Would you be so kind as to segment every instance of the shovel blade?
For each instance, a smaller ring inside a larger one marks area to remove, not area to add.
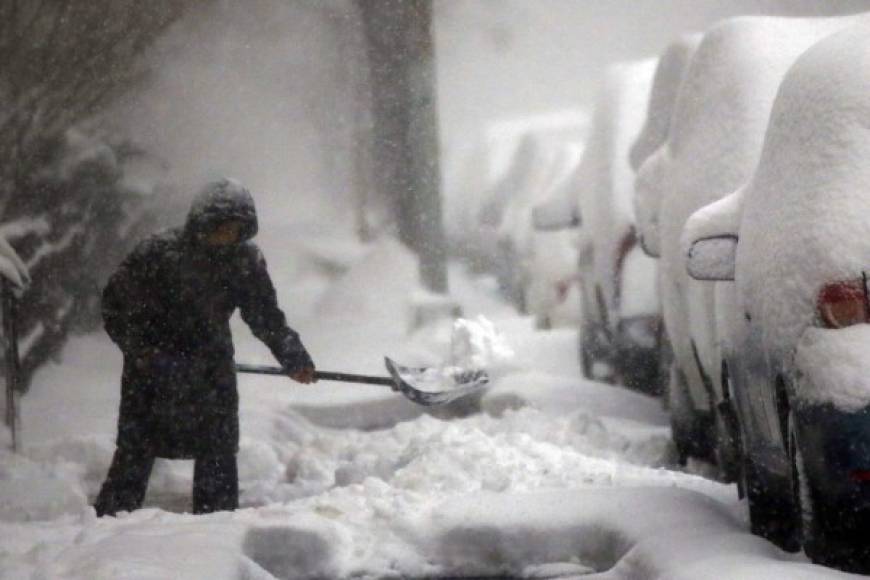
[[[412,401],[423,406],[433,406],[446,404],[458,399],[477,392],[489,383],[489,375],[483,370],[446,372],[438,369],[419,367],[407,367],[398,364],[386,356],[385,365],[395,384],[395,388]]]

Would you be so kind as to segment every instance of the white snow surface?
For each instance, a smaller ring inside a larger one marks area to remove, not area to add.
[[[870,212],[870,171],[865,160],[870,153],[870,75],[867,68],[870,63],[869,22],[866,14],[862,22],[817,44],[797,61],[783,81],[774,107],[758,169],[746,187],[737,256],[737,276],[740,299],[763,330],[765,344],[789,365],[795,350],[807,327],[816,322],[816,296],[824,284],[861,278],[868,269]]]
[[[320,368],[379,373],[384,353],[410,366],[446,360],[459,343],[471,362],[500,368],[490,389],[475,400],[428,414],[387,388],[328,383],[301,387],[282,377],[240,376],[242,442],[239,457],[242,510],[201,516],[188,515],[192,465],[185,461],[157,461],[144,510],[98,520],[90,507],[112,456],[121,358],[102,333],[70,342],[60,363],[41,370],[23,404],[23,454],[0,453],[0,578],[12,580],[160,580],[167,579],[257,580],[321,578],[413,578],[503,574],[523,578],[567,577],[693,579],[839,578],[846,575],[809,564],[802,556],[789,555],[749,533],[735,489],[671,467],[668,419],[657,400],[616,387],[579,379],[574,331],[539,332],[499,300],[493,280],[469,278],[459,267],[451,267],[452,290],[469,319],[457,325],[447,320],[408,334],[409,317],[402,309],[414,292],[415,261],[399,246],[387,240],[359,250],[360,259],[334,282],[300,264],[306,250],[289,244],[264,248],[276,281],[287,282],[291,262],[294,287],[278,285],[285,308],[293,295],[288,313]],[[269,361],[267,351],[234,319],[238,361]],[[341,307],[342,297],[355,300],[351,310]]]

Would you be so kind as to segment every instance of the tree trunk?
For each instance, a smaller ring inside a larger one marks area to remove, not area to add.
[[[374,184],[391,200],[400,239],[419,255],[420,275],[424,287],[433,292],[446,293],[448,288],[446,264],[446,243],[442,223],[441,207],[435,66],[432,33],[432,0],[356,0],[362,17],[371,71],[370,75],[372,104]]]

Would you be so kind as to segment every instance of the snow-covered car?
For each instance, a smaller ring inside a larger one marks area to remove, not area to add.
[[[633,215],[618,203],[608,207],[617,208],[630,217],[634,235],[624,239],[626,246],[618,278],[620,302],[620,312],[606,315],[590,312],[585,319],[586,340],[580,345],[584,371],[588,376],[596,376],[594,364],[607,361],[598,368],[611,375],[618,375],[628,384],[656,393],[662,388],[662,356],[668,357],[662,350],[661,309],[657,291],[657,265],[641,253],[638,242],[642,245],[644,223],[636,202],[637,192],[621,186],[617,193],[629,195],[635,210]],[[682,37],[668,46],[657,62],[648,94],[645,120],[628,153],[630,169],[636,171],[647,157],[667,140],[675,100],[687,64],[701,36],[694,34]],[[597,168],[596,164],[622,154],[614,150],[597,156],[593,152],[581,167],[577,181],[582,194],[582,183],[610,177],[608,173]],[[539,208],[545,219],[540,219],[542,230],[558,222],[582,221],[582,215],[575,216],[558,200],[548,206]],[[580,237],[580,272],[595,271],[594,236],[585,230]],[[588,285],[585,303],[588,310],[599,309],[599,302]],[[602,122],[603,129],[598,133],[598,147],[609,147],[607,125]],[[606,333],[598,332],[607,318],[618,318],[616,326]],[[621,162],[613,166],[613,171],[627,172]],[[629,130],[631,123],[626,123],[624,129]]]
[[[501,123],[490,128],[487,141],[495,153],[487,169],[489,185],[485,192],[468,192],[465,208],[456,218],[466,223],[466,240],[464,252],[473,247],[474,258],[480,268],[496,275],[501,291],[522,311],[526,310],[523,284],[527,277],[524,269],[526,265],[520,258],[531,227],[527,217],[518,217],[531,211],[531,205],[545,193],[548,181],[560,172],[559,168],[565,148],[582,143],[588,117],[584,114],[570,111],[556,113]]]
[[[573,147],[579,145],[579,141],[565,140],[563,135],[533,133],[526,136],[517,154],[526,157],[516,163],[525,169],[510,187],[496,193],[496,201],[510,191],[510,196],[499,202],[497,210],[491,198],[483,207],[480,216],[480,231],[488,238],[487,245],[494,245],[495,263],[495,272],[500,288],[521,313],[529,313],[528,294],[528,285],[531,279],[533,232],[530,216],[534,205],[549,190],[549,184],[565,172],[565,165],[570,167]]]
[[[577,206],[577,171],[582,160],[583,146],[578,144],[568,144],[561,150],[553,172],[538,198],[547,199],[544,204],[534,205],[536,198],[517,208],[504,222],[515,241],[522,267],[523,278],[521,282],[524,303],[529,314],[534,316],[537,328],[577,326],[580,316],[576,235],[573,229],[579,224],[579,210]],[[546,215],[546,210],[550,210],[550,215]]]
[[[660,58],[651,90],[646,121],[630,152],[631,167],[638,172],[645,161],[665,143],[668,137],[678,94],[693,54],[701,40],[703,34],[696,33],[684,35],[669,45]],[[636,179],[634,202],[637,233],[641,247],[651,257],[659,257],[658,242],[658,205],[660,201],[660,189],[647,187],[643,181]]]
[[[543,114],[507,119],[492,123],[476,138],[448,147],[445,153],[445,228],[452,253],[463,258],[477,271],[495,272],[499,269],[498,242],[499,228],[508,207],[515,197],[521,197],[527,183],[536,181],[539,188],[547,175],[548,164],[540,155],[552,153],[555,149],[550,143],[581,142],[586,128],[588,116],[585,112],[576,110],[561,110]]]
[[[635,233],[635,221],[632,203],[634,174],[629,163],[629,151],[643,125],[657,59],[647,59],[642,61],[615,64],[608,68],[596,105],[590,133],[576,179],[580,225],[578,248],[578,274],[581,292],[580,353],[583,373],[590,378],[621,383],[643,390],[654,390],[658,373],[659,312],[654,263],[640,251]]]
[[[815,561],[863,573],[870,571],[870,549],[866,540],[870,525],[870,326],[867,280],[870,261],[870,126],[870,19],[861,16],[861,23],[819,42],[800,57],[784,78],[772,111],[761,158],[753,176],[726,207],[698,217],[691,239],[688,268],[699,279],[736,279],[739,313],[733,353],[740,363],[731,373],[742,430],[747,490],[753,529],[766,529],[776,540],[794,547],[802,536],[805,552]],[[738,232],[728,231],[734,215],[740,215]]]
[[[707,31],[693,55],[679,91],[667,142],[643,163],[637,178],[639,192],[658,203],[648,204],[645,222],[654,225],[645,234],[647,248],[660,252],[660,287],[666,332],[674,357],[667,391],[674,441],[682,460],[694,456],[718,461],[725,479],[738,478],[739,456],[733,413],[720,416],[716,411],[728,411],[727,401],[731,398],[728,375],[732,372],[721,349],[729,330],[717,322],[717,301],[725,319],[733,309],[733,287],[726,284],[718,288],[691,279],[687,274],[681,237],[688,217],[700,208],[735,190],[751,176],[760,152],[771,107],[783,75],[800,54],[819,39],[849,24],[851,18],[804,19],[771,17],[741,17],[722,21]]]

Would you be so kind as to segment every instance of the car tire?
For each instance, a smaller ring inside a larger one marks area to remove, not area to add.
[[[731,393],[730,378],[725,364],[723,362],[722,381],[723,398],[714,409],[714,425],[716,440],[715,457],[719,472],[719,477],[725,483],[740,482],[742,465],[742,447],[739,420]]]
[[[851,518],[833,505],[826,505],[824,494],[815,488],[808,478],[805,470],[795,422],[792,414],[789,421],[789,453],[791,461],[793,492],[795,507],[795,515],[799,530],[799,539],[808,558],[815,563],[853,573],[866,574],[870,573],[870,550],[866,545],[867,525]]]
[[[672,437],[676,449],[678,464],[685,465],[690,457],[710,461],[714,457],[712,413],[699,413],[693,406],[689,398],[687,380],[684,373],[674,363],[671,369],[667,392],[671,421]]]
[[[583,328],[579,338],[580,359],[582,372],[587,379],[615,385],[616,380],[612,358],[611,345],[608,339],[603,336],[603,332],[600,328],[596,328],[588,323]]]
[[[800,540],[795,517],[797,511],[794,504],[792,489],[779,489],[783,487],[767,479],[748,454],[744,458],[742,471],[742,485],[745,491],[752,533],[768,540],[787,552],[797,552],[800,548]]]
[[[591,380],[593,379],[592,373],[594,364],[594,359],[591,347],[591,342],[588,338],[588,326],[580,330],[578,339],[581,369],[584,377]]]

